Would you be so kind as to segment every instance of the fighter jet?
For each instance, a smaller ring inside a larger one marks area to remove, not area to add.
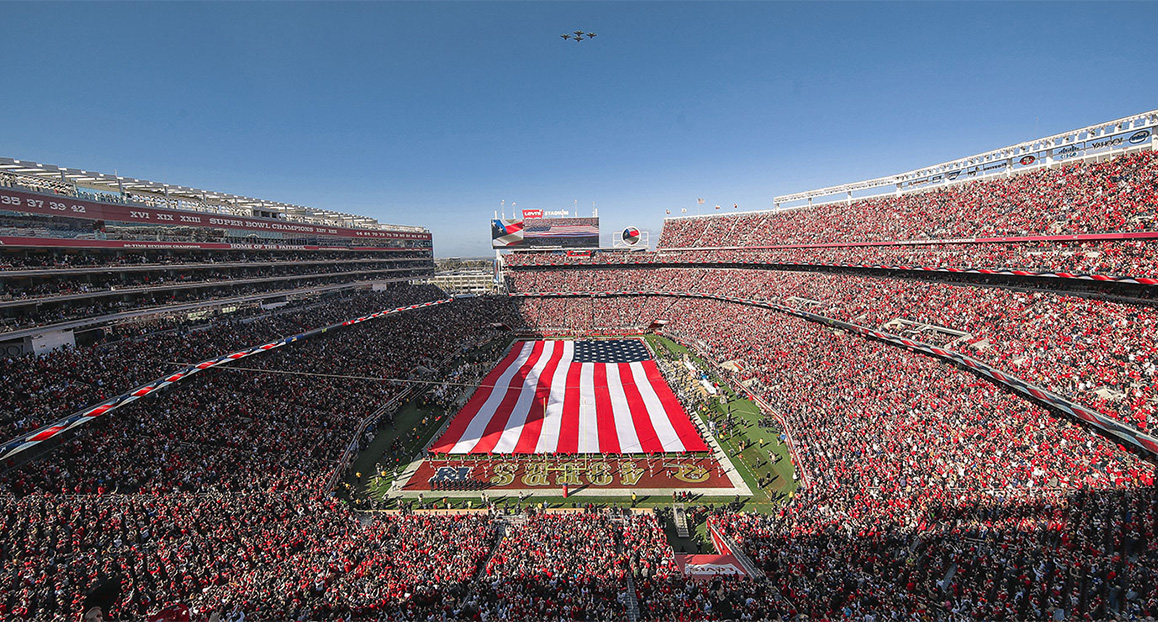
[[[592,39],[598,34],[591,32],[585,32],[581,30],[577,30],[572,33],[565,33],[560,35],[562,39],[566,40],[581,41],[585,38]]]

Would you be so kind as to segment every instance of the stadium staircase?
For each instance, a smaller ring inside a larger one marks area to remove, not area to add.
[[[640,615],[640,610],[634,578],[634,573],[629,567],[626,576],[626,583],[625,590],[621,595],[620,600],[624,607],[628,619],[632,622],[638,622]],[[628,557],[626,548],[621,537],[616,539],[616,552],[625,559]],[[621,529],[625,527],[626,523],[623,515],[619,515],[611,520],[620,524]]]
[[[635,583],[632,572],[627,572],[626,600],[625,605],[628,619],[632,622],[637,622],[640,617],[640,609],[637,596]]]
[[[680,538],[684,539],[688,538],[690,534],[688,526],[686,510],[683,503],[673,504],[673,517],[677,535]]]
[[[486,575],[486,570],[503,540],[512,529],[525,524],[527,520],[525,516],[519,514],[515,515],[499,515],[495,520],[494,539],[490,551],[483,562],[479,566],[476,572],[475,579],[485,579]]]

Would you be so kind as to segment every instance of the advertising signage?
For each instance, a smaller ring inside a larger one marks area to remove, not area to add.
[[[248,230],[275,231],[311,235],[321,235],[356,238],[427,240],[431,238],[430,233],[391,231],[324,226],[269,218],[242,217],[215,213],[165,209],[134,205],[89,201],[65,195],[42,194],[20,191],[10,188],[0,188],[0,210],[102,221],[226,228]]]
[[[1078,142],[1061,147],[1053,149],[1052,156],[1055,161],[1062,161],[1101,154],[1105,154],[1150,144],[1153,139],[1153,131],[1148,128],[1132,132]]]
[[[1122,152],[1126,150],[1150,144],[1153,140],[1153,131],[1149,127],[1075,142],[1051,148],[970,165],[940,173],[904,180],[900,185],[903,190],[916,189],[962,180],[987,177],[1029,167],[1038,167],[1049,163],[1062,164],[1085,157]]]

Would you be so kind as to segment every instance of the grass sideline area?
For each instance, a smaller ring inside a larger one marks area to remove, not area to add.
[[[705,371],[711,380],[717,384],[724,401],[714,403],[709,410],[692,413],[706,423],[727,421],[730,416],[732,424],[730,434],[716,433],[716,439],[753,492],[753,496],[744,506],[745,510],[769,513],[798,489],[800,483],[793,479],[793,466],[788,447],[780,438],[781,432],[778,425],[764,417],[755,403],[738,395],[715,372],[714,367],[693,351],[666,337],[648,335],[647,340],[658,355],[681,359],[685,356],[699,369]],[[757,486],[759,479],[767,477],[772,480],[764,489]],[[772,424],[766,428],[761,426],[762,421]]]
[[[795,492],[799,485],[793,478],[793,467],[786,443],[781,441],[778,427],[761,414],[758,405],[732,391],[716,373],[714,367],[693,351],[666,337],[647,334],[646,339],[658,356],[674,360],[688,359],[720,386],[724,401],[713,400],[710,406],[692,414],[706,423],[715,422],[718,431],[716,439],[753,492],[753,497],[741,500],[743,510],[772,513]],[[384,498],[394,478],[393,467],[404,468],[440,430],[447,418],[455,414],[434,406],[424,406],[421,393],[400,407],[392,423],[384,423],[369,446],[360,452],[344,481],[355,496],[378,500]],[[589,503],[601,505],[623,505],[633,503],[621,497],[591,496],[564,498],[559,494],[535,494],[527,497],[523,504],[556,508],[581,506]],[[709,550],[705,521],[701,518],[689,524],[690,538],[679,538],[670,520],[664,520],[670,542],[677,551]],[[464,360],[497,360],[513,339],[499,339],[455,359],[450,368]],[[639,495],[634,502],[636,507],[670,508],[673,502],[671,495]],[[687,502],[686,506],[712,506],[735,503],[735,498],[697,496]],[[500,507],[517,508],[520,504],[517,495],[490,491],[487,496]],[[431,494],[430,500],[444,507],[478,507],[479,500],[454,499],[442,500]],[[381,478],[374,472],[379,463],[387,475]],[[763,477],[771,480],[762,488],[756,485]],[[397,439],[401,449],[389,451]]]
[[[392,482],[395,466],[400,471],[415,458],[445,423],[447,417],[452,417],[455,413],[446,411],[434,405],[424,405],[424,390],[413,397],[397,409],[393,422],[384,422],[380,425],[372,442],[358,454],[339,488],[363,497],[382,498]],[[452,360],[446,367],[452,369],[464,362],[494,361],[503,354],[514,339],[509,337],[501,337],[461,355]],[[380,477],[376,472],[376,465],[380,465],[387,477]],[[399,448],[392,452],[396,440]]]

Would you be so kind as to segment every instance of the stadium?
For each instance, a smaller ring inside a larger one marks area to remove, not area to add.
[[[5,6],[12,91],[0,160],[0,622],[440,622],[1158,620],[1158,124],[1149,40],[1089,6],[740,3],[283,3],[188,4]],[[1131,4],[1129,19],[1145,25],[1158,11]]]
[[[113,618],[204,616],[223,610],[259,619],[488,619],[730,619],[824,619],[841,613],[994,619],[1152,615],[1158,602],[1154,333],[1154,218],[1158,189],[1156,110],[894,176],[777,198],[777,210],[667,218],[656,250],[589,247],[598,237],[557,246],[537,243],[501,256],[501,294],[457,297],[420,282],[434,273],[429,233],[365,218],[10,159],[2,160],[4,332],[3,508],[4,616],[9,619],[67,619],[98,606]],[[553,230],[540,214],[525,215],[514,230]],[[519,236],[503,224],[495,246],[519,248]]]

